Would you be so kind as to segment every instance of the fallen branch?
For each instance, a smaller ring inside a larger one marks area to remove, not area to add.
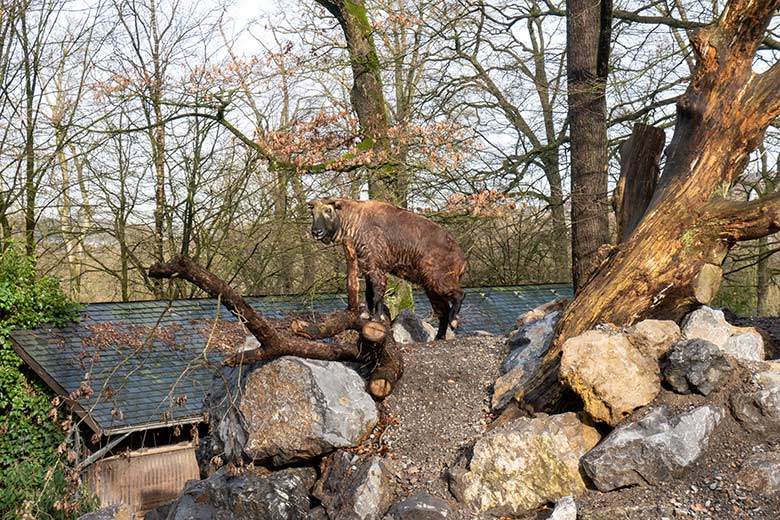
[[[149,277],[160,279],[181,278],[192,283],[213,297],[217,297],[260,342],[260,348],[235,353],[224,360],[223,365],[234,366],[272,359],[286,355],[315,359],[339,361],[351,360],[360,361],[370,361],[374,363],[369,391],[380,400],[388,395],[403,372],[403,362],[386,324],[361,319],[356,310],[340,311],[332,314],[321,324],[309,324],[298,319],[290,326],[298,335],[286,333],[274,326],[245,301],[243,297],[218,277],[198,265],[187,257],[179,256],[168,262],[155,264],[149,268]],[[345,342],[321,343],[311,339],[329,337],[348,329],[358,330],[361,334],[361,341],[358,345]],[[383,382],[376,385],[377,393],[373,394],[374,380]]]

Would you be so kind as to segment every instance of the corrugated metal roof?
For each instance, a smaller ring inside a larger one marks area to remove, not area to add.
[[[205,352],[207,339],[216,343],[213,326],[215,318],[235,325],[236,319],[213,299],[124,302],[91,304],[82,309],[80,322],[58,329],[44,327],[12,333],[16,349],[25,360],[59,395],[73,397],[78,411],[93,430],[111,434],[200,421],[202,417],[202,399],[223,356],[217,349]],[[467,289],[461,313],[461,334],[481,331],[504,335],[512,329],[518,315],[558,296],[571,296],[571,286],[563,284]],[[269,318],[281,318],[291,313],[312,312],[328,312],[347,307],[344,295],[323,295],[305,302],[300,297],[263,297],[247,298],[248,302]],[[232,352],[244,335],[237,325],[225,328],[222,343]],[[425,295],[415,293],[416,313],[424,318],[430,315],[430,305]]]

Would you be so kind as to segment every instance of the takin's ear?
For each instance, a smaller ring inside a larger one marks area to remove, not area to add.
[[[341,200],[334,200],[332,204],[335,210],[341,210],[343,205]]]

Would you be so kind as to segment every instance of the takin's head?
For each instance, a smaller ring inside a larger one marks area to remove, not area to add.
[[[313,238],[326,244],[333,243],[341,225],[341,221],[339,213],[342,207],[341,201],[336,199],[319,199],[308,202],[308,207],[312,216],[312,226],[311,231]]]

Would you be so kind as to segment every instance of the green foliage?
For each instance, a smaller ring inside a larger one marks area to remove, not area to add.
[[[12,242],[0,256],[0,518],[7,520],[21,517],[21,510],[27,510],[37,519],[70,519],[77,513],[62,507],[62,500],[70,494],[67,468],[58,452],[67,453],[64,434],[58,424],[61,419],[52,405],[48,390],[26,371],[24,363],[12,348],[7,336],[16,328],[29,328],[45,323],[58,326],[76,318],[77,308],[63,293],[57,281],[50,277],[38,277],[34,260],[26,256],[21,245]],[[54,505],[60,500],[60,510]]]

